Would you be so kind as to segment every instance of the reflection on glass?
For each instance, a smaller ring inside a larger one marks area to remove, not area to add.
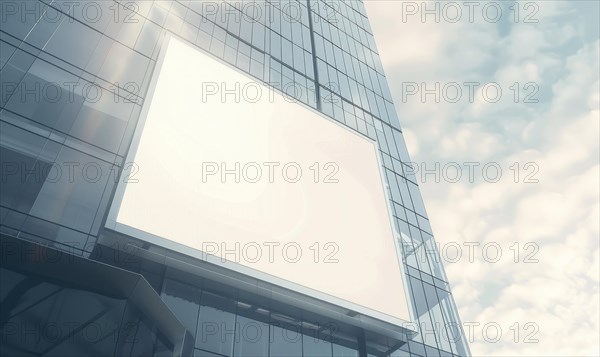
[[[187,330],[193,335],[195,335],[197,326],[200,301],[200,290],[194,287],[171,279],[167,279],[161,296],[163,300]]]
[[[299,327],[288,329],[281,328],[275,324],[271,326],[270,333],[270,356],[293,357],[302,356],[302,335]]]
[[[230,356],[233,354],[233,346],[235,330],[235,302],[225,298],[205,291],[202,295],[199,320],[196,333],[196,347],[202,349],[213,352]]]

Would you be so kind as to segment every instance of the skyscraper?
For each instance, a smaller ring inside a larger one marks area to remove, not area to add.
[[[285,0],[233,1],[23,1],[2,1],[0,37],[2,190],[1,195],[1,345],[2,355],[97,356],[465,356],[469,352],[419,190],[408,166],[410,159],[362,1]]]

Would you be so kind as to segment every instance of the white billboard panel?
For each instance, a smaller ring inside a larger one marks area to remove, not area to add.
[[[410,321],[403,274],[398,261],[396,244],[375,143],[305,106],[292,101],[256,82],[248,76],[175,38],[171,38],[154,73],[153,82],[127,162],[135,162],[136,171],[119,185],[106,227],[125,232],[137,231],[147,233],[141,238],[230,268],[304,293],[327,297],[345,307],[389,321]]]

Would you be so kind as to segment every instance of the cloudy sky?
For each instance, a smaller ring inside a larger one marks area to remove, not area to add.
[[[367,9],[410,152],[418,167],[434,170],[439,162],[440,178],[416,172],[463,323],[473,323],[471,349],[474,356],[505,355],[600,355],[599,338],[599,199],[599,14],[598,1],[530,1],[476,2],[472,4],[439,2],[439,19],[433,14],[425,15],[421,2],[366,0]],[[424,5],[435,11],[435,1]],[[501,329],[501,336],[495,337],[496,325]],[[457,256],[457,246],[462,247],[461,256]],[[434,98],[437,84],[439,99]]]

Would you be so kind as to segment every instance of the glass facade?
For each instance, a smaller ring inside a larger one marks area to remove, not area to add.
[[[187,330],[195,337],[194,356],[370,356],[359,335],[335,333],[281,309],[247,303],[244,298],[203,281],[194,283],[194,277],[183,277],[176,270],[154,263],[121,264],[97,253],[108,209],[125,163],[125,160],[165,35],[169,32],[268,84],[288,96],[306,104],[363,135],[377,141],[388,186],[407,282],[418,334],[391,356],[459,356],[470,355],[415,178],[407,166],[410,160],[363,3],[357,0],[162,1],[158,0],[121,1],[3,0],[0,4],[0,137],[2,168],[0,207],[0,234],[63,250],[75,256],[99,260],[142,274]],[[153,349],[136,355],[170,355],[156,342]],[[5,274],[15,280],[24,279],[3,267],[3,290]],[[2,303],[3,320],[11,311]]]

